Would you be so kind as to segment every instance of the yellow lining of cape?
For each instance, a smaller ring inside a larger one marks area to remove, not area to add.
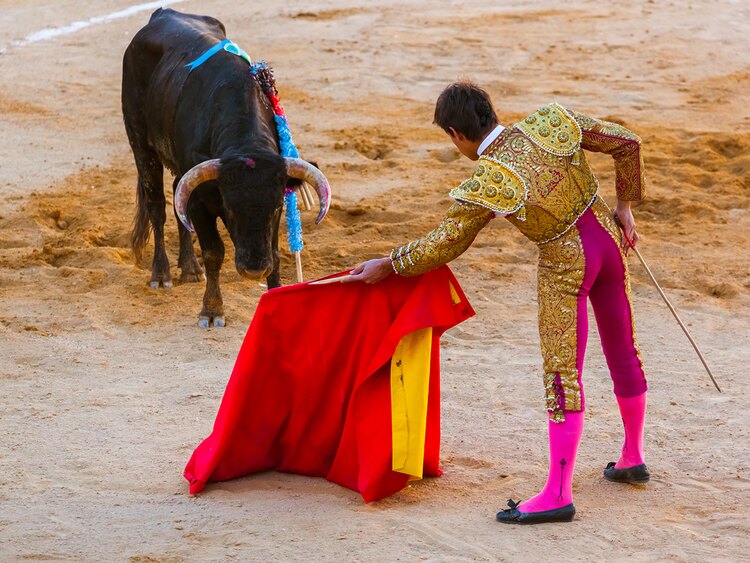
[[[391,361],[391,381],[392,445],[392,471],[404,473],[415,479],[421,479],[423,475],[430,368],[432,337],[432,327],[427,327],[405,335],[398,344]],[[451,286],[452,294],[456,291]]]
[[[449,286],[452,302],[455,306],[456,305],[462,302],[459,295],[454,286],[451,282],[449,282]]]

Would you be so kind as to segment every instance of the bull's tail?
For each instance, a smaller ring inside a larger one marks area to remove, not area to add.
[[[136,262],[140,262],[142,258],[143,250],[150,237],[151,225],[147,207],[147,194],[143,182],[139,181],[136,192],[136,208],[132,231],[130,236],[131,248]]]

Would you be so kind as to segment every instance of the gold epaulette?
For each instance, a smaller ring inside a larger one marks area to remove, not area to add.
[[[511,214],[521,209],[528,194],[528,190],[522,177],[508,166],[491,157],[482,156],[472,177],[466,180],[448,194],[454,199],[476,204],[501,214]]]
[[[547,152],[560,156],[571,156],[580,150],[582,135],[580,127],[573,117],[560,105],[554,102],[542,107],[515,125],[529,140]]]

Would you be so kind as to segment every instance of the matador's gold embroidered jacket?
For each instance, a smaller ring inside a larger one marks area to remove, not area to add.
[[[618,199],[631,201],[643,199],[645,187],[639,137],[623,126],[591,118],[553,103],[541,108],[512,127],[505,129],[480,157],[474,174],[449,193],[455,201],[438,227],[423,238],[393,250],[390,256],[394,270],[400,275],[413,276],[433,269],[454,259],[469,247],[480,230],[494,217],[503,215],[531,240],[539,244],[551,241],[563,235],[597,198],[598,182],[585,159],[584,150],[603,152],[613,157],[616,171],[616,190]]]

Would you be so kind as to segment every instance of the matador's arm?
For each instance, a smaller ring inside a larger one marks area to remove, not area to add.
[[[437,268],[453,260],[465,251],[471,244],[479,232],[494,216],[494,212],[482,206],[457,200],[448,210],[445,217],[436,228],[424,237],[416,241],[392,250],[390,256],[393,269],[399,274],[405,276],[415,276]]]
[[[571,110],[567,110],[580,126],[582,133],[581,147],[586,150],[606,153],[613,157],[615,163],[617,199],[624,201],[637,201],[643,199],[645,195],[644,167],[641,152],[641,140],[639,136],[621,125],[592,118]]]

